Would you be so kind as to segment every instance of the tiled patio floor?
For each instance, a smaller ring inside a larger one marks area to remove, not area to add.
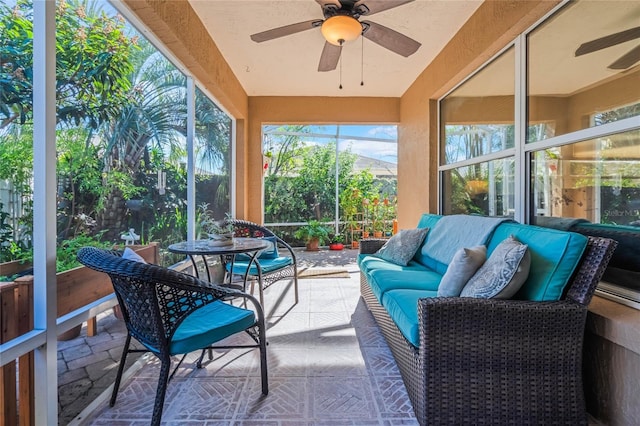
[[[300,302],[293,307],[293,286],[285,281],[275,284],[266,292],[265,309],[268,319],[268,361],[270,393],[267,397],[261,396],[258,350],[228,350],[215,352],[213,361],[206,363],[201,370],[194,367],[197,354],[189,356],[169,385],[162,420],[168,424],[242,425],[406,425],[417,424],[397,367],[381,334],[359,296],[359,277],[357,267],[349,258],[349,263],[336,261],[332,265],[310,262],[314,266],[348,269],[350,278],[317,278],[300,280]],[[85,419],[76,419],[76,423],[99,425],[148,425],[154,400],[159,365],[153,357],[121,387],[116,405],[110,409],[105,401]],[[234,339],[249,339],[245,335]]]

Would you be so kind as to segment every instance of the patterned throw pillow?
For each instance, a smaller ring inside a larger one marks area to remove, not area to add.
[[[413,257],[422,244],[422,243],[430,228],[418,228],[414,229],[408,229],[402,230],[388,240],[374,255],[385,260],[399,265],[406,266]]]
[[[443,276],[438,288],[437,297],[458,297],[469,280],[483,264],[485,262],[487,250],[485,245],[480,245],[469,248],[463,248],[457,251]]]
[[[511,235],[497,246],[489,258],[471,278],[462,291],[460,296],[465,297],[509,299],[514,296],[527,279],[530,267],[530,254],[527,245],[519,242]]]

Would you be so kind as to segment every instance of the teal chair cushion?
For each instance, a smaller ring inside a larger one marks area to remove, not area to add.
[[[564,289],[577,266],[587,245],[588,238],[577,233],[560,231],[552,229],[514,223],[504,223],[497,227],[488,245],[488,257],[499,243],[512,235],[519,241],[528,245],[531,258],[530,270],[527,280],[514,297],[515,299],[537,301],[556,301],[560,299]]]
[[[368,282],[373,293],[379,301],[382,301],[384,294],[388,291],[398,289],[408,289],[437,291],[442,277],[441,275],[433,271],[426,269],[420,270],[408,270],[404,271],[400,274],[394,271],[388,270],[374,270],[368,277]]]
[[[282,256],[272,259],[260,259],[259,264],[263,273],[272,272],[286,267],[293,264],[293,260],[292,257]],[[244,275],[250,262],[246,260],[235,260],[233,267],[233,274],[240,275]],[[258,275],[258,270],[254,261],[249,270],[249,275],[256,276]],[[227,272],[231,272],[231,264],[227,262],[226,266]]]
[[[405,338],[415,347],[419,347],[420,342],[419,335],[418,312],[418,301],[420,298],[433,297],[437,297],[437,291],[409,289],[396,289],[387,291],[383,296],[382,304]]]
[[[277,241],[277,237],[273,236],[260,237],[269,243],[269,247],[260,251],[257,256],[257,259],[263,260],[264,259],[275,259],[279,257],[278,246]],[[236,261],[248,261],[252,258],[249,255],[242,253],[236,255]]]
[[[175,331],[169,347],[171,355],[187,353],[206,347],[231,335],[242,331],[252,326],[255,322],[255,316],[253,311],[234,306],[220,301],[215,301],[200,308],[188,315]]]

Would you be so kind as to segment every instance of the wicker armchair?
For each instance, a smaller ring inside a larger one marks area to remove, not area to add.
[[[582,378],[582,353],[587,307],[616,246],[616,241],[604,238],[589,237],[588,247],[562,301],[553,302],[460,298],[425,298],[419,300],[418,315],[421,345],[417,348],[407,341],[371,291],[365,275],[361,273],[361,294],[375,318],[397,362],[418,420],[420,424],[587,424]],[[373,253],[384,243],[379,240],[363,240],[360,245],[362,253]]]
[[[179,361],[170,378],[171,357],[178,354],[185,354],[199,349],[212,348],[212,344],[234,334],[245,331],[256,343],[233,347],[260,348],[262,393],[267,396],[268,386],[266,355],[265,321],[261,305],[250,295],[233,289],[223,288],[169,269],[122,258],[118,252],[112,252],[86,246],[77,253],[78,260],[88,267],[109,274],[122,311],[128,332],[122,354],[110,403],[112,407],[115,403],[128,352],[150,351],[161,360],[161,366],[151,424],[160,425],[167,384],[184,358]],[[250,304],[252,310],[236,307],[222,301],[229,298],[239,298]],[[146,350],[129,349],[132,336],[145,346]]]
[[[290,245],[273,233],[270,229],[252,222],[243,220],[232,219],[228,220],[233,226],[236,237],[251,237],[258,238],[269,237],[275,240],[278,248],[279,254],[277,259],[264,259],[256,258],[252,264],[246,261],[236,260],[233,264],[233,272],[231,269],[231,259],[227,257],[223,259],[224,266],[227,273],[231,273],[239,275],[244,275],[248,267],[250,267],[248,277],[256,280],[259,284],[259,298],[260,302],[264,307],[264,298],[263,291],[277,281],[285,279],[292,279],[294,284],[294,289],[295,303],[297,304],[299,300],[298,285],[298,273],[295,253]]]

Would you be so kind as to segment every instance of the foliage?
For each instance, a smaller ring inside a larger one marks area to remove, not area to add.
[[[320,244],[324,244],[329,238],[329,229],[324,223],[314,219],[315,220],[310,220],[307,224],[299,228],[294,234],[296,238],[304,240],[307,242],[317,238]]]
[[[317,220],[334,215],[335,205],[335,172],[336,146],[334,142],[323,145],[304,146],[300,140],[300,136],[286,136],[282,145],[272,144],[272,148],[279,147],[279,151],[271,152],[272,160],[264,180],[265,190],[265,221],[296,222],[303,218],[312,217]],[[353,181],[367,181],[371,176],[368,172],[354,173],[354,167],[356,156],[348,151],[340,151],[338,155],[339,171],[339,189],[342,193]],[[298,127],[294,126],[289,130],[293,135],[298,131]]]
[[[56,272],[62,272],[76,267],[81,266],[76,257],[79,249],[86,246],[90,246],[107,249],[111,249],[113,246],[113,242],[103,241],[101,237],[101,233],[96,235],[80,234],[72,238],[66,239],[58,242],[56,250]],[[24,260],[33,263],[33,251],[29,251],[24,253],[20,260]]]
[[[329,242],[338,244],[340,243],[344,243],[345,238],[344,237],[342,234],[330,234],[329,237]]]
[[[128,38],[124,33],[124,19],[111,17],[88,8],[88,2],[74,1],[58,1],[56,13],[56,93],[58,122],[81,124],[96,128],[114,114],[120,104],[125,102],[130,90],[130,81],[126,78],[132,68],[129,58],[131,49],[137,42],[137,38]],[[0,115],[5,117],[0,123],[1,129],[14,122],[24,124],[32,120],[33,106],[33,4],[27,0],[18,0],[12,10],[4,3],[0,4],[0,108]]]
[[[196,234],[201,236],[201,233],[223,235],[232,233],[235,229],[230,221],[231,217],[228,213],[223,220],[215,220],[212,210],[209,210],[209,203],[203,203],[198,207],[197,218],[197,227]]]

